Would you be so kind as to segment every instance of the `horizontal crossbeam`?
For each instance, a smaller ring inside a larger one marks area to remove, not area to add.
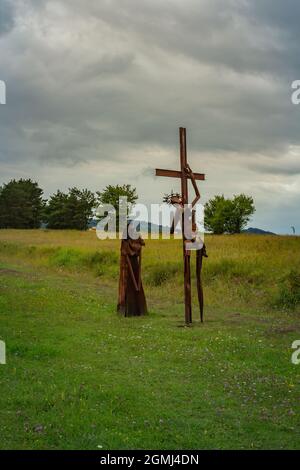
[[[179,171],[174,170],[156,169],[156,176],[171,177],[180,178],[182,177],[182,173]],[[199,173],[193,173],[195,180],[200,180],[204,181],[205,179],[205,174]],[[189,178],[190,178],[188,175],[186,176]]]

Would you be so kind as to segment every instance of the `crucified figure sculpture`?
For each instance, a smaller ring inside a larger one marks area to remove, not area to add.
[[[192,323],[191,287],[190,262],[191,251],[196,250],[197,287],[200,310],[201,321],[203,321],[203,292],[201,278],[201,273],[203,257],[206,257],[206,250],[202,240],[198,236],[194,236],[193,232],[196,227],[194,207],[200,198],[200,194],[197,187],[196,180],[204,181],[206,176],[202,173],[193,173],[188,164],[187,159],[186,129],[182,127],[179,129],[180,139],[180,171],[174,170],[156,169],[156,176],[161,176],[165,177],[178,178],[181,180],[181,194],[172,194],[165,197],[164,201],[177,207],[174,223],[172,228],[173,232],[180,218],[181,220],[183,243],[184,275],[184,290],[185,318],[186,324]],[[191,205],[188,204],[188,181],[191,180],[195,193],[195,197]]]
[[[184,207],[182,196],[179,193],[168,195],[163,200],[177,208],[176,209],[170,231],[171,235],[175,233],[175,229],[181,222],[184,217],[188,224],[185,224],[185,252],[184,256],[190,258],[192,251],[196,251],[196,272],[197,290],[201,322],[203,322],[204,308],[204,299],[202,281],[201,276],[203,260],[203,257],[208,257],[206,251],[206,247],[201,238],[197,232],[196,215],[195,206],[200,199],[200,193],[193,173],[188,163],[184,170],[191,181],[195,193],[195,197],[189,207]],[[190,264],[190,259],[185,259],[185,266]],[[190,282],[189,284],[189,290],[191,289]]]

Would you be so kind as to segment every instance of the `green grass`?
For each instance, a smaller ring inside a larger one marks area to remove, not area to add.
[[[300,367],[291,364],[292,342],[300,337],[300,310],[298,294],[300,240],[295,237],[206,237],[209,259],[205,261],[206,321],[202,326],[199,321],[194,287],[194,325],[189,328],[184,327],[181,279],[181,253],[179,241],[147,241],[143,259],[143,274],[150,314],[143,318],[121,318],[116,313],[119,243],[115,241],[98,241],[94,233],[31,231],[0,231],[0,339],[5,340],[7,348],[7,365],[0,365],[0,428],[2,449],[102,449],[232,449],[299,449],[299,390]]]

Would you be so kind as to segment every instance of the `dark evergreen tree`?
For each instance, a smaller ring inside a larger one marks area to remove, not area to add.
[[[39,228],[41,224],[45,202],[43,199],[43,190],[38,185],[38,183],[34,182],[30,179],[21,179],[19,180],[12,180],[8,183],[3,185],[0,189],[0,228],[5,228],[28,229]]]
[[[68,193],[64,193],[58,190],[55,194],[50,197],[45,212],[45,219],[48,228],[55,229],[69,229],[86,230],[88,226],[88,220],[92,217],[95,204],[95,198],[93,193],[87,189],[81,190],[77,188],[71,188]]]
[[[67,205],[68,195],[59,190],[54,194],[52,195],[48,201],[47,205],[45,209],[45,216],[44,218],[48,228],[55,229],[65,229],[69,228],[69,223],[67,212]]]

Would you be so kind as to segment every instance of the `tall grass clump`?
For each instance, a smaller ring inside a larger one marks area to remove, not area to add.
[[[276,304],[281,307],[288,309],[294,309],[300,305],[300,271],[293,268],[286,276],[283,280],[283,282],[276,300]]]
[[[55,266],[70,269],[84,269],[93,271],[97,275],[104,275],[108,267],[115,265],[117,266],[118,257],[117,253],[109,251],[96,251],[88,252],[78,249],[59,247],[49,256],[49,264]]]
[[[216,261],[209,260],[203,264],[204,270],[204,279],[208,282],[212,282],[216,280],[233,281],[243,284],[257,284],[263,280],[263,272],[256,263],[254,263],[248,260],[238,260],[229,258],[225,258],[220,260]]]
[[[106,275],[115,279],[118,268],[118,263],[119,257],[117,253],[112,251],[96,251],[98,252],[93,252],[85,254],[84,263],[87,267],[93,271],[95,275],[100,277]]]
[[[54,266],[70,268],[79,267],[82,265],[82,253],[78,250],[73,249],[69,248],[57,248],[53,253],[53,254],[49,256],[49,263]]]
[[[116,252],[110,251],[96,251],[98,252],[93,252],[85,254],[84,260],[87,265],[91,267],[94,267],[100,265],[111,265],[117,263],[118,263],[118,255]]]
[[[179,273],[181,268],[179,263],[166,263],[162,264],[156,264],[148,267],[148,273],[149,271],[148,277],[148,281],[150,285],[157,287],[162,285],[173,278]]]

